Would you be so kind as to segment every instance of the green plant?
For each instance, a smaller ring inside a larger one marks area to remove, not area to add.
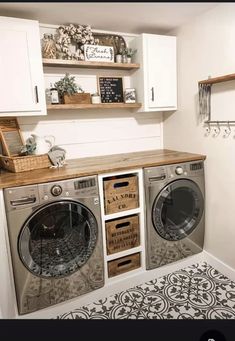
[[[64,77],[62,78],[57,82],[54,85],[58,92],[61,97],[65,94],[71,95],[78,92],[78,91],[83,92],[84,92],[81,87],[76,84],[75,80],[75,76],[70,76],[69,73],[66,73]]]
[[[125,56],[130,57],[134,56],[134,54],[138,51],[136,49],[128,48],[124,48],[122,52],[122,55],[127,55]]]

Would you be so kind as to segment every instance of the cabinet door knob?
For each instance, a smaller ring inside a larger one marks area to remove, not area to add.
[[[154,101],[154,87],[151,88],[152,95],[151,100]]]
[[[36,103],[39,103],[38,92],[38,88],[39,87],[35,86],[35,97]]]

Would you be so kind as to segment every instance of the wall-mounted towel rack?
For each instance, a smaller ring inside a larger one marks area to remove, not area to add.
[[[224,82],[228,81],[235,80],[235,73],[231,74],[212,78],[209,75],[208,79],[204,80],[198,81],[199,95],[199,106],[200,116],[201,116],[208,119],[204,120],[204,125],[206,126],[207,136],[211,131],[211,126],[217,125],[215,126],[213,130],[214,130],[216,136],[219,135],[220,131],[221,131],[220,126],[226,126],[224,130],[225,135],[223,136],[229,136],[231,132],[231,125],[235,125],[235,120],[212,120],[211,117],[211,88],[213,84]]]

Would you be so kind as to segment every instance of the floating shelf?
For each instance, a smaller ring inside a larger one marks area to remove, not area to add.
[[[63,104],[47,105],[47,109],[50,110],[67,110],[86,109],[113,109],[118,108],[122,109],[135,108],[140,108],[142,104],[140,103],[103,103],[99,104]]]
[[[206,80],[199,81],[198,84],[213,84],[223,82],[234,80],[235,80],[235,72],[234,74],[230,74],[218,77],[212,78],[210,78]]]
[[[95,69],[110,69],[127,70],[138,69],[140,68],[140,64],[132,63],[123,63],[103,62],[96,62],[80,61],[72,60],[52,59],[43,59],[43,66],[62,67],[80,68]]]

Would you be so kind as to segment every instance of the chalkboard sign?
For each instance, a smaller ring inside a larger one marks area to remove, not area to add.
[[[122,103],[124,102],[123,93],[123,81],[122,77],[98,77],[98,83],[99,91],[101,99],[101,103]]]

